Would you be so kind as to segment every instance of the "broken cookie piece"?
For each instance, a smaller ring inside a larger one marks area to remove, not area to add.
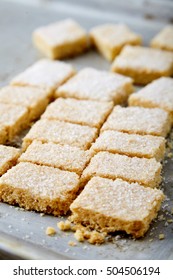
[[[9,169],[17,163],[17,159],[18,159],[20,155],[20,151],[19,149],[8,146],[0,145],[0,176],[6,172]]]
[[[163,192],[161,190],[146,188],[135,183],[130,184],[122,180],[118,179],[114,181],[113,180],[97,177],[95,177],[90,180],[81,193],[70,206],[72,213],[70,220],[76,224],[81,224],[106,233],[118,231],[124,231],[136,238],[142,237],[147,231],[152,220],[157,216],[157,212],[159,211],[161,203],[164,198]]]

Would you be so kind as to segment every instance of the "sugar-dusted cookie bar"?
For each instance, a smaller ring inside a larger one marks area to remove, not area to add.
[[[5,126],[3,125],[5,124],[0,123],[0,144],[4,144],[7,140],[7,131]]]
[[[154,159],[155,158],[149,159],[145,158],[131,157],[125,156],[127,155],[114,154],[107,152],[100,152],[94,156],[91,160],[89,164],[84,171],[82,175],[82,181],[85,182],[90,180],[93,176],[98,176],[110,179],[115,179],[119,178],[131,182],[136,182],[143,185],[147,187],[151,187],[153,188],[158,186],[161,181],[161,164]]]
[[[70,208],[72,212],[71,220],[77,224],[81,224],[93,229],[108,233],[118,231],[124,231],[128,234],[132,234],[133,237],[138,238],[143,236],[148,229],[151,222],[157,215],[157,213],[164,198],[164,194],[161,190],[146,188],[136,183],[129,183],[119,179],[113,181],[108,179],[97,177],[95,177],[90,180],[81,193],[74,201],[71,205]]]
[[[105,123],[104,124],[102,128],[102,130],[113,130],[130,133],[135,134],[139,134],[144,135],[148,134],[156,136],[161,136],[165,137],[169,132],[171,128],[171,119],[168,113],[162,109],[156,108],[131,107],[127,107],[115,106],[115,107]]]
[[[11,104],[20,105],[27,108],[29,111],[29,118],[31,121],[38,118],[44,111],[49,102],[48,93],[46,90],[40,88],[28,87],[11,86],[7,86],[0,89],[0,103]]]
[[[170,51],[173,51],[173,25],[169,25],[164,28],[152,39],[150,44],[152,48],[157,48]]]
[[[90,34],[91,40],[98,50],[107,60],[112,61],[120,52],[123,47],[128,44],[131,45],[140,45],[142,41],[142,40],[141,36],[140,36],[132,31],[131,31],[129,27],[123,24],[105,24],[103,25],[97,26],[91,29]]]
[[[6,129],[7,133],[7,138],[8,140],[12,140],[14,136],[24,128],[28,126],[29,122],[29,113],[27,108],[22,106],[17,105],[7,104],[0,103],[0,123],[2,123]]]
[[[169,112],[173,121],[173,78],[163,77],[161,78],[156,80],[151,83],[136,93],[132,94],[129,99],[129,105],[132,106],[141,106],[151,108],[157,107],[165,110]]]
[[[33,126],[29,132],[24,138],[23,143],[23,149],[25,149],[30,145],[33,140],[39,140],[44,143],[49,142],[53,142],[59,144],[66,144],[79,147],[80,148],[84,149],[88,149],[97,136],[98,130],[95,128],[90,127],[86,126],[81,126],[81,125],[64,122],[57,121],[53,120],[48,120],[44,119],[39,121],[33,125]]]
[[[173,53],[166,51],[144,47],[136,46],[125,46],[120,54],[114,61],[112,65],[111,70],[130,77],[133,78],[135,83],[144,85],[149,83],[154,80],[163,76],[171,76],[173,73]]]
[[[22,162],[17,165],[11,169],[0,178],[0,200],[8,203],[14,205],[18,205],[28,210],[34,210],[43,212],[57,216],[58,215],[65,214],[69,210],[69,206],[76,197],[79,189],[79,178],[77,174],[72,172],[64,171],[56,168],[36,165],[36,164]]]
[[[129,94],[133,92],[132,79],[121,75],[98,70],[91,68],[86,68],[81,70],[77,75],[73,77],[67,82],[56,90],[55,95],[57,97],[65,97],[65,98],[69,97],[79,99],[105,101],[113,101],[117,104],[123,103],[128,99]]]
[[[49,105],[45,112],[42,116],[43,119],[57,120],[85,125],[86,125],[99,128],[103,123],[111,111],[113,107],[113,103],[111,102],[102,102],[90,100],[80,100],[69,98],[66,99],[62,98],[58,98],[58,99]]]
[[[0,145],[0,176],[6,172],[9,169],[17,163],[17,159],[18,159],[20,155],[20,151],[19,149],[8,146]]]
[[[88,48],[88,40],[86,32],[77,22],[71,19],[68,19],[61,21],[49,24],[49,25],[37,28],[33,33],[33,41],[36,47],[43,53],[48,57],[54,59],[60,59],[65,58],[70,56],[74,56],[83,52]]]
[[[14,78],[11,82],[12,85],[23,86],[30,86],[42,88],[46,89],[49,92],[50,96],[54,93],[55,89],[58,87],[75,74],[75,70],[74,69],[71,65],[64,62],[56,61],[52,61],[48,59],[42,59],[37,62],[28,68],[23,72]]]
[[[72,171],[77,173],[80,175],[89,161],[91,156],[89,151],[85,151],[77,147],[66,145],[55,144],[50,142],[51,143],[43,143],[40,141],[36,141],[36,140],[32,142],[32,143],[27,149],[25,153],[23,153],[19,159],[20,162],[24,161],[25,162],[29,162],[41,165],[45,165],[62,169],[63,170]]]
[[[117,153],[122,154],[133,157],[137,157],[156,158],[156,160],[160,161],[163,159],[165,151],[165,140],[163,137],[159,137],[150,135],[144,135],[130,134],[117,131],[107,130],[103,131],[92,146],[92,150],[95,153],[102,151],[107,151],[113,153]]]

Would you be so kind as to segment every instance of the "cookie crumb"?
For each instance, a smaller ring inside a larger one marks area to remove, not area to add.
[[[68,245],[73,247],[77,245],[76,244],[74,241],[70,241],[69,240]]]
[[[40,213],[41,218],[42,217],[45,216],[45,213]]]
[[[173,223],[173,219],[169,219],[168,218],[167,223]]]
[[[77,241],[82,242],[84,241],[84,236],[83,232],[79,229],[78,228],[74,234],[74,238],[75,237]]]
[[[96,231],[92,231],[94,232],[91,232],[90,237],[88,240],[89,243],[92,244],[101,244],[105,242],[105,235],[102,234]]]
[[[161,240],[165,239],[165,235],[163,234],[159,234],[159,240]]]
[[[64,222],[62,221],[61,221],[57,223],[57,227],[62,231],[66,231],[71,230],[71,224],[68,220]]]
[[[50,235],[50,236],[55,234],[56,232],[56,230],[52,227],[47,227],[46,230],[46,235]]]

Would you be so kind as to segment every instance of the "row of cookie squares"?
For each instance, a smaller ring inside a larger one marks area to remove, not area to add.
[[[135,84],[145,85],[163,76],[173,76],[173,52],[150,48],[138,46],[130,46],[128,45],[124,47],[119,56],[117,56],[113,62],[111,67],[111,71],[119,73],[133,78]]]
[[[80,225],[86,226],[86,230],[93,229],[107,234],[117,231],[124,231],[136,238],[142,237],[147,231],[152,220],[157,216],[157,212],[159,211],[161,203],[164,199],[164,195],[162,191],[157,189],[146,188],[136,183],[131,183],[118,179],[114,180],[98,177],[93,177],[87,184],[84,189],[74,201],[70,207],[72,214],[70,217],[71,221],[78,225],[80,231]]]
[[[140,107],[136,106],[128,107],[115,106],[112,112],[109,116],[106,121],[102,126],[101,131],[110,130],[120,131],[131,134],[149,135],[166,137],[169,132],[170,132],[172,123],[171,118],[168,112],[159,108],[148,108]]]
[[[72,202],[76,197],[79,190],[80,184],[79,177],[76,173],[62,170],[52,167],[42,166],[28,162],[20,162],[20,163],[8,170],[0,179],[0,201],[8,203],[12,205],[18,205],[28,210],[32,210],[44,212],[48,214],[52,214],[56,216],[63,215],[67,213]]]
[[[98,49],[108,60],[112,60],[120,51],[122,47],[126,44],[132,44],[136,45],[141,44],[142,40],[141,36],[132,31],[128,26],[121,24],[107,24],[93,28],[88,35],[87,31],[82,28],[79,23],[71,19],[67,19],[58,22],[52,23],[48,25],[37,28],[33,33],[33,41],[36,47],[48,57],[54,59],[60,59],[77,55],[85,51],[92,45],[96,45]]]
[[[149,108],[160,108],[166,111],[170,114],[172,120],[173,122],[173,91],[172,93],[173,85],[173,79],[168,77],[163,77],[156,80],[149,84],[145,87],[137,92],[132,94],[129,98],[128,103],[131,106],[139,106]]]
[[[126,102],[130,94],[134,92],[133,85],[133,80],[130,78],[116,73],[112,73],[105,71],[99,70],[92,68],[84,68],[78,72],[75,76],[70,79],[56,90],[55,97],[74,98],[82,100],[91,100],[108,102],[112,101],[116,104],[121,104]]]
[[[131,31],[129,27],[123,24],[105,24],[94,27],[90,32],[90,36],[93,43],[98,50],[107,60],[112,61],[121,51],[124,46],[128,44],[129,45],[141,45],[142,41],[142,37],[138,34],[137,34],[132,31]],[[169,25],[164,28],[151,40],[150,45],[151,47],[156,48],[157,48],[168,51],[173,51],[173,26]]]

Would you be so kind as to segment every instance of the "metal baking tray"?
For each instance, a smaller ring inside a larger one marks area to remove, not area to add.
[[[57,229],[57,233],[54,237],[50,237],[45,234],[45,229],[49,226],[56,228],[57,221],[65,219],[46,215],[42,217],[39,213],[25,211],[18,208],[1,203],[0,206],[0,258],[3,259],[173,259],[173,224],[168,224],[167,219],[173,218],[170,212],[173,207],[173,160],[167,159],[164,164],[163,177],[163,189],[168,198],[164,203],[161,211],[159,215],[163,214],[166,220],[160,219],[153,222],[148,232],[144,238],[138,240],[134,240],[126,235],[118,233],[113,236],[111,241],[99,246],[94,246],[87,243],[79,243],[74,247],[70,247],[67,243],[71,240],[75,241],[72,233],[66,233],[62,232]],[[7,84],[11,78],[43,56],[32,46],[31,37],[31,33],[37,27],[58,20],[69,17],[76,19],[87,29],[98,24],[109,22],[122,22],[126,23],[134,30],[142,34],[144,38],[144,44],[148,44],[149,40],[165,25],[167,20],[171,20],[173,9],[172,3],[165,1],[165,5],[158,0],[159,6],[155,4],[157,1],[140,1],[131,0],[130,3],[138,3],[133,10],[125,5],[128,1],[121,1],[118,6],[118,1],[104,0],[100,1],[96,0],[90,1],[31,1],[0,1],[0,86]],[[100,69],[109,70],[110,64],[93,50],[83,55],[66,61],[71,63],[78,69],[87,66],[91,66]],[[165,239],[160,241],[158,237],[160,233],[165,234]],[[150,13],[153,9],[154,13]]]

